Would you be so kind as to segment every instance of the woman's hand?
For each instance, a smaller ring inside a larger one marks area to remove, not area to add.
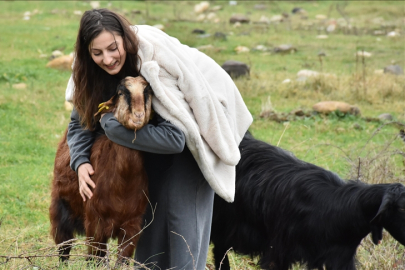
[[[95,188],[95,183],[91,180],[90,176],[94,174],[93,166],[89,163],[82,163],[78,168],[78,172],[79,190],[80,194],[83,199],[83,201],[86,201],[86,195],[90,200],[93,195],[92,191],[89,187]]]

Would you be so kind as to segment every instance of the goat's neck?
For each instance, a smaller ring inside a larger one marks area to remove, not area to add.
[[[341,204],[338,208],[343,213],[335,215],[337,219],[336,222],[343,222],[345,227],[350,227],[351,230],[359,232],[363,232],[364,236],[369,233],[370,225],[370,221],[374,218],[378,211],[388,185],[382,184],[370,185],[359,183],[349,183],[342,188],[340,195],[336,194],[341,198],[336,202]]]
[[[363,190],[360,193],[359,200],[360,206],[368,222],[369,222],[374,218],[378,211],[382,202],[383,197],[388,187],[388,184],[375,184],[373,185],[369,185],[365,186]]]

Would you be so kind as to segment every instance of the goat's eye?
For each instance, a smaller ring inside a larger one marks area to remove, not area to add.
[[[119,91],[118,96],[122,96],[123,94],[124,93],[120,92]]]

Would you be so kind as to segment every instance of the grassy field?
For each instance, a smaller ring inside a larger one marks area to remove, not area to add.
[[[220,64],[229,59],[245,62],[250,65],[250,77],[235,80],[254,118],[251,132],[258,138],[288,150],[304,160],[334,171],[344,178],[359,178],[370,183],[405,182],[405,143],[397,136],[405,120],[405,77],[380,73],[385,66],[393,64],[405,67],[405,1],[238,1],[236,5],[229,5],[229,1],[210,1],[210,7],[221,5],[221,9],[215,13],[216,20],[197,21],[194,6],[200,2],[174,1],[108,1],[99,3],[101,7],[108,7],[124,15],[134,24],[164,25],[165,31],[191,47],[213,45],[204,52]],[[54,245],[49,235],[48,211],[53,164],[57,143],[68,124],[70,112],[64,108],[64,93],[70,72],[45,68],[52,51],[60,50],[66,54],[73,52],[80,16],[75,14],[92,8],[89,1],[0,1],[0,8],[0,218],[0,269],[46,269],[57,268]],[[386,234],[382,245],[374,246],[367,237],[358,251],[359,269],[403,269],[405,263],[403,247]],[[338,113],[327,116],[319,115],[279,122],[261,116],[262,112],[270,111],[280,114],[286,114],[296,109],[311,111],[314,104],[326,100],[344,101],[359,107],[362,116],[342,115]],[[231,254],[233,269],[255,269],[254,260]],[[330,74],[308,79],[303,82],[297,81],[297,71],[307,69]],[[229,23],[231,14],[242,14],[250,18],[251,22],[237,27]],[[298,50],[293,54],[276,54],[273,48],[282,44],[291,44]],[[258,23],[265,17],[270,19],[283,13],[289,15],[282,22]],[[378,121],[378,115],[389,112],[394,118],[391,122]],[[338,22],[336,30],[330,33],[326,32],[327,23],[333,19]],[[81,269],[84,259],[79,257],[68,269]],[[203,37],[191,33],[196,27],[212,35]],[[294,7],[303,8],[307,14],[299,15],[290,13]],[[251,50],[246,53],[235,53],[236,46],[245,46]],[[356,57],[356,51],[371,52],[371,57]],[[84,243],[78,241],[76,253],[84,253]],[[213,36],[217,31],[225,34],[227,39],[218,39]],[[252,50],[259,45],[269,48],[264,51]],[[14,87],[22,82],[27,86],[21,90]],[[391,30],[400,34],[393,37],[386,36]],[[258,4],[264,5],[267,9],[256,9]],[[318,39],[317,35],[326,35],[328,39]],[[319,52],[327,54],[320,61]],[[321,13],[327,19],[317,19]],[[289,78],[291,83],[281,83]]]

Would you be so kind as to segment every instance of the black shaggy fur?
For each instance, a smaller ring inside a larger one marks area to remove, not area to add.
[[[355,264],[356,250],[362,239],[370,233],[375,244],[380,243],[383,227],[398,241],[403,245],[405,244],[405,187],[401,184],[380,184],[370,185],[357,181],[343,181],[336,174],[314,165],[300,160],[284,150],[255,139],[246,135],[240,146],[241,159],[236,169],[236,193],[234,203],[227,203],[217,196],[215,198],[211,239],[214,245],[214,256],[216,269],[230,270],[228,258],[223,256],[232,247],[237,253],[260,257],[260,265],[262,269],[287,270],[296,262],[306,264],[309,269],[348,270],[356,269]]]

